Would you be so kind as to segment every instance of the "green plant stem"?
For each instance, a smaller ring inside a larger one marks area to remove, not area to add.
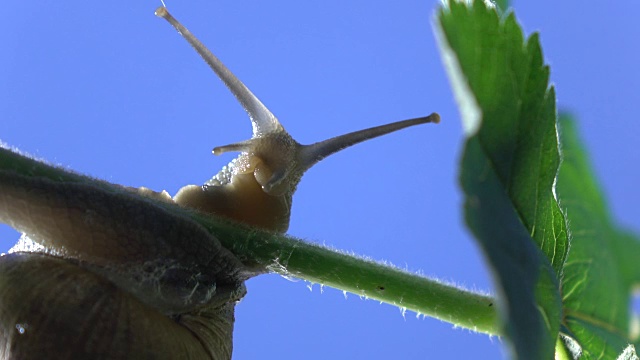
[[[258,261],[268,266],[269,270],[285,276],[290,276],[329,286],[371,299],[378,300],[405,309],[433,317],[476,331],[495,334],[497,321],[493,298],[471,292],[389,266],[298,240],[275,236],[268,238],[260,236],[246,238],[233,244],[223,244],[231,247],[234,253],[243,251]]]
[[[198,222],[219,239],[223,246],[233,253],[250,268],[258,272],[271,271],[279,274],[303,279],[311,282],[325,285],[397,306],[403,310],[408,310],[445,321],[461,327],[480,332],[499,335],[495,300],[491,297],[475,293],[369,260],[346,254],[324,247],[281,235],[258,230],[239,225],[220,219],[185,210],[179,207],[164,203],[157,203],[180,216],[188,215]],[[88,182],[101,187],[114,187],[111,184],[60,169],[4,149],[0,147],[0,172],[16,173],[21,175],[42,177],[55,181],[78,182]]]

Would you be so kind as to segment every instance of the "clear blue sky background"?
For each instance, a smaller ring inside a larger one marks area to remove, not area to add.
[[[299,141],[307,143],[381,123],[439,112],[443,119],[441,125],[416,128],[363,144],[324,161],[305,176],[295,197],[290,234],[393,264],[472,289],[492,291],[489,272],[475,243],[463,225],[457,171],[462,142],[459,115],[435,45],[431,22],[438,1],[358,1],[284,2],[203,0],[190,2],[168,1],[169,8],[268,106]],[[175,192],[183,185],[204,183],[235,155],[216,158],[210,153],[211,147],[249,138],[251,129],[247,116],[226,89],[177,33],[152,13],[159,1],[51,1],[39,3],[4,1],[0,29],[0,140],[44,159],[111,182]],[[630,0],[595,6],[579,1],[518,1],[513,4],[527,34],[540,30],[546,62],[550,63],[560,107],[574,111],[616,219],[638,231],[640,174],[637,170],[640,102],[638,2]],[[248,281],[249,295],[236,307],[235,358],[327,359],[382,358],[408,359],[473,358],[495,359],[504,356],[501,341],[407,312],[404,317],[397,308],[325,288],[323,293],[318,286],[270,275]],[[0,224],[0,246],[5,251],[19,235]]]

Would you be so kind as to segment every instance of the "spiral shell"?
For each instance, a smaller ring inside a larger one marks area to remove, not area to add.
[[[0,256],[0,316],[1,336],[0,353],[3,359],[171,359],[182,358],[205,359],[228,359],[231,355],[234,306],[246,292],[242,282],[251,275],[238,259],[220,245],[218,240],[191,219],[177,206],[143,196],[126,188],[108,185],[98,186],[81,182],[66,183],[38,177],[28,177],[0,170],[0,220],[25,234],[9,255]]]
[[[227,359],[231,358],[234,301],[212,303],[195,311],[174,316],[168,316],[140,301],[105,278],[70,261],[40,254],[16,253],[3,256],[0,262],[0,358],[7,359],[208,359]],[[244,294],[236,293],[236,299]]]

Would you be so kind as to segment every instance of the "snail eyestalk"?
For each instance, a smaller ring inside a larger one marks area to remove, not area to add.
[[[178,32],[197,52],[229,89],[241,104],[250,117],[252,124],[254,136],[259,136],[269,132],[282,130],[282,126],[277,119],[251,91],[212,53],[185,27],[167,11],[165,7],[160,7],[155,11],[155,15],[164,19],[170,23]]]
[[[309,145],[304,146],[301,151],[299,162],[305,166],[305,170],[309,168],[326,157],[344,149],[364,141],[368,140],[400,130],[412,126],[428,123],[434,123],[436,124],[440,122],[440,115],[432,112],[429,116],[390,123],[388,124],[349,133]]]
[[[293,194],[305,171],[326,157],[341,150],[361,142],[411,126],[427,123],[439,123],[440,117],[435,113],[425,117],[406,120],[353,132],[309,145],[301,145],[291,137],[277,119],[238,78],[233,75],[216,56],[211,53],[196,37],[162,7],[156,10],[156,15],[165,19],[184,37],[212,69],[236,97],[250,117],[254,134],[251,139],[214,148],[213,152],[216,156],[226,152],[238,152],[242,153],[203,186],[190,185],[182,188],[174,198],[175,202],[183,206],[221,216],[253,226],[278,232],[285,232],[288,228]]]

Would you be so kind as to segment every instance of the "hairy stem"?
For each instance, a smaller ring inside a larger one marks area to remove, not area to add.
[[[238,256],[253,260],[271,271],[285,276],[289,276],[328,286],[389,304],[442,320],[467,329],[490,334],[499,334],[494,298],[472,292],[390,266],[289,237],[259,231],[239,232],[237,227],[224,224],[213,219],[198,217],[197,221],[204,225],[222,241],[222,245]]]
[[[157,202],[160,206],[181,216],[187,214],[215,235],[225,247],[256,272],[266,270],[286,276],[292,276],[312,282],[329,286],[397,306],[404,309],[452,323],[457,326],[480,332],[499,335],[495,300],[491,297],[465,290],[392,267],[289,237],[250,228],[194,212],[186,212],[183,208],[162,202]],[[114,185],[57,168],[0,147],[0,173],[39,177],[62,182],[86,182],[101,187],[113,187]]]

